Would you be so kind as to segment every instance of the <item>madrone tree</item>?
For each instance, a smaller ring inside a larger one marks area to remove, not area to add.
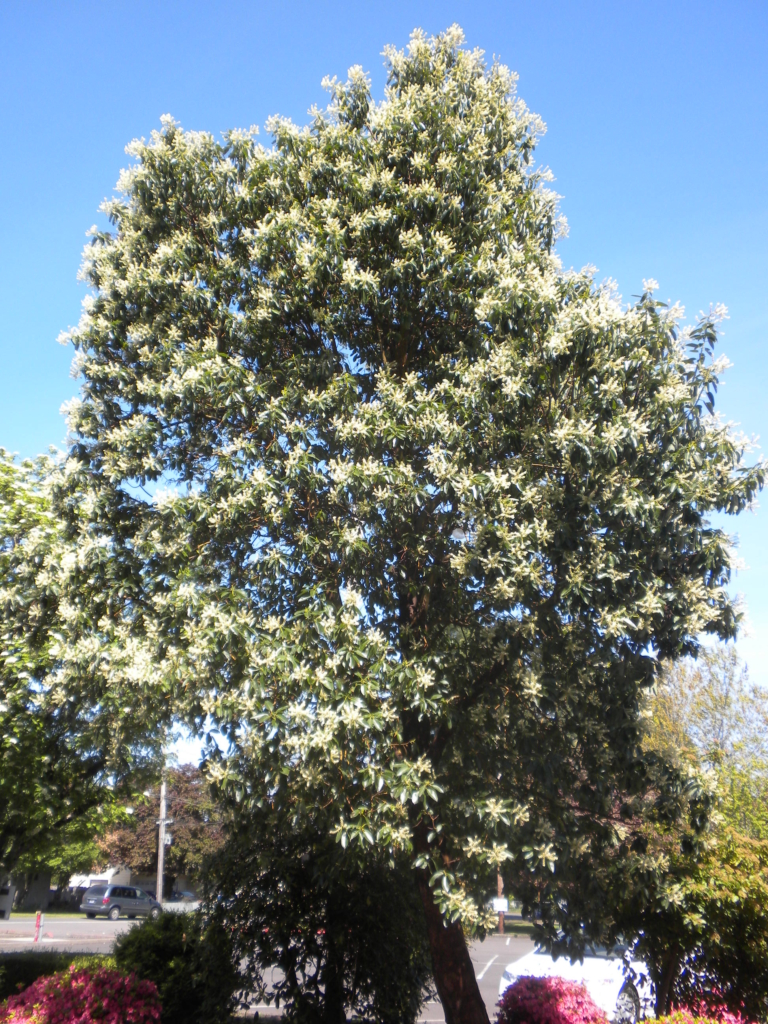
[[[330,80],[331,104],[302,129],[276,116],[268,125],[274,145],[263,149],[252,132],[230,131],[221,143],[165,119],[161,131],[129,148],[135,160],[106,209],[114,230],[95,232],[82,271],[92,290],[80,325],[70,333],[84,389],[71,411],[70,485],[91,490],[88,506],[113,563],[109,578],[121,628],[152,647],[158,686],[190,723],[215,725],[232,745],[212,771],[247,807],[298,799],[333,811],[333,833],[343,849],[355,843],[409,856],[417,873],[438,990],[450,1024],[488,1021],[465,944],[465,933],[489,925],[485,902],[499,868],[555,877],[561,869],[584,874],[616,838],[615,810],[625,794],[644,785],[637,698],[654,680],[657,660],[695,652],[701,632],[730,638],[738,623],[726,590],[731,563],[728,537],[708,520],[711,511],[740,512],[762,483],[762,470],[743,466],[744,444],[711,414],[721,365],[712,359],[717,316],[680,330],[681,311],[654,300],[651,283],[630,307],[586,272],[564,272],[554,249],[561,223],[556,198],[530,160],[544,124],[514,96],[515,76],[464,47],[455,26],[435,39],[416,31],[406,53],[389,48],[386,98],[376,103],[359,66],[344,84]]]

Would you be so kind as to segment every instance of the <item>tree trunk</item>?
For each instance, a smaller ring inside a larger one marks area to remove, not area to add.
[[[673,986],[679,967],[679,954],[677,944],[674,944],[663,960],[660,981],[656,989],[655,1013],[658,1018],[671,1012],[671,999]]]
[[[330,962],[326,962],[326,968],[323,975],[324,987],[323,1010],[323,1024],[343,1024],[346,1020],[344,989],[342,972],[334,957]],[[328,952],[333,958],[333,947]]]
[[[446,1024],[489,1024],[489,1018],[477,982],[461,926],[457,923],[445,923],[441,913],[435,902],[425,873],[419,872],[419,890],[425,913],[432,957],[434,979],[443,1008]]]
[[[343,923],[339,921],[335,900],[332,893],[328,899],[327,905],[325,938],[326,952],[323,979],[324,996],[323,1003],[323,1024],[344,1024],[346,1017],[344,977],[344,961],[343,950],[339,949],[338,939],[343,932]]]

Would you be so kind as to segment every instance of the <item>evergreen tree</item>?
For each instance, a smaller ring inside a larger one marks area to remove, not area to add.
[[[117,610],[112,625],[156,665],[155,685],[139,692],[148,705],[169,707],[199,730],[210,721],[231,745],[209,765],[216,781],[255,809],[297,801],[329,810],[338,844],[409,859],[416,870],[438,989],[449,1024],[487,1023],[464,937],[492,924],[484,902],[499,869],[519,879],[588,878],[617,837],[616,807],[649,782],[640,741],[639,698],[655,680],[657,660],[695,653],[702,632],[731,638],[738,624],[727,590],[732,560],[729,538],[708,517],[714,511],[740,512],[762,484],[762,470],[743,466],[744,444],[711,414],[722,364],[712,358],[718,311],[681,330],[681,311],[656,301],[651,282],[630,307],[586,272],[564,272],[554,249],[561,223],[556,198],[530,160],[543,123],[514,96],[515,76],[468,49],[456,26],[434,40],[415,32],[407,52],[386,50],[389,75],[385,100],[374,103],[362,69],[329,84],[332,102],[303,129],[277,117],[268,124],[275,146],[265,150],[251,132],[229,132],[221,143],[165,119],[162,131],[130,148],[136,162],[120,179],[120,195],[105,206],[115,230],[95,233],[83,270],[93,292],[72,338],[84,391],[72,408],[70,465],[61,508],[74,516],[85,492],[92,530],[108,553],[104,598]],[[552,923],[583,937],[565,898],[553,902]]]

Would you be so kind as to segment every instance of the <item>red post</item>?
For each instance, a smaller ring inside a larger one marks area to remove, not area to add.
[[[40,911],[37,911],[36,916],[35,925],[35,929],[33,942],[36,943],[39,941],[40,932],[42,923],[42,915]]]

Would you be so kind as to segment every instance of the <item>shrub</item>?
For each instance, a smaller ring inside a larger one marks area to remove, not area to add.
[[[391,864],[374,854],[361,857],[346,855],[315,807],[305,814],[290,802],[245,808],[228,801],[229,821],[227,841],[207,878],[212,916],[227,929],[251,994],[281,1008],[285,1024],[304,1024],[308,1021],[343,1021],[347,1016],[373,1024],[414,1024],[431,982],[432,967],[428,935],[414,871],[403,860]]]
[[[157,986],[162,1004],[162,1024],[224,1024],[229,1018],[235,1002],[234,996],[240,980],[233,962],[230,941],[223,929],[204,924],[200,914],[164,913],[155,921],[149,919],[120,936],[115,945],[114,957],[118,968],[153,982]]]
[[[657,1024],[749,1024],[748,1019],[723,1007],[706,1006],[702,1005],[693,1008],[679,1009],[667,1015],[657,1019]]]
[[[160,1020],[161,1008],[156,987],[152,983],[105,968],[95,970],[78,970],[72,965],[68,971],[40,978],[22,992],[7,999],[0,1008],[0,1024],[149,1024]]]
[[[0,1001],[18,993],[19,990],[25,988],[41,977],[64,971],[73,965],[78,970],[96,970],[100,968],[115,968],[115,961],[113,956],[42,951],[3,953],[0,957]]]
[[[607,1016],[593,1001],[584,986],[558,978],[521,977],[506,990],[499,1003],[498,1024],[607,1024]]]

